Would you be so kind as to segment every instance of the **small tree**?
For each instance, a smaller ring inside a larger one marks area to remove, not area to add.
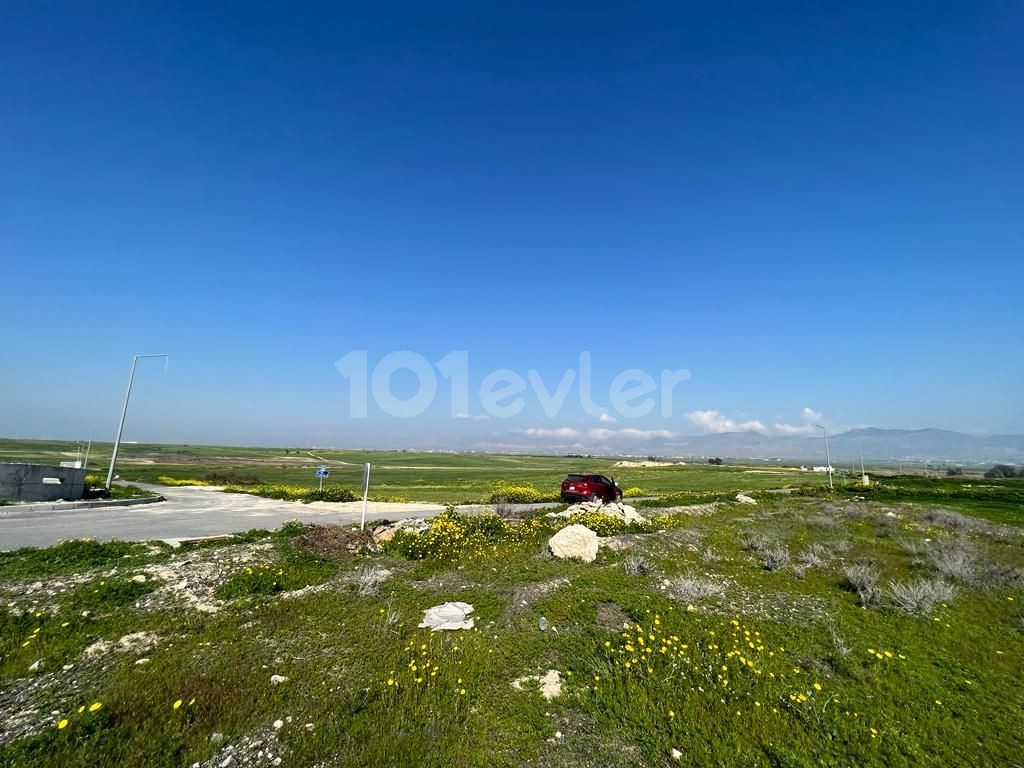
[[[1013,478],[1020,476],[1016,468],[1010,465],[998,464],[991,469],[985,472],[984,477],[990,479]]]

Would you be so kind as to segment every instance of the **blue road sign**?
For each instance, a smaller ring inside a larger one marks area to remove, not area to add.
[[[325,466],[322,466],[317,469],[315,477],[320,478],[326,478],[329,476],[329,472]]]

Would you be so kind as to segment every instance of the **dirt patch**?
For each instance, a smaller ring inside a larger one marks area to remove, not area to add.
[[[599,540],[599,546],[615,552],[627,550],[631,548],[640,541],[638,535],[634,534],[624,534],[620,535],[605,537]]]
[[[512,683],[512,687],[518,690],[523,690],[525,686],[535,682],[539,687],[541,694],[545,700],[550,700],[556,698],[562,694],[562,685],[560,674],[557,670],[550,670],[544,675],[532,675],[519,678]]]
[[[717,502],[710,503],[690,505],[682,505],[660,508],[651,508],[649,511],[654,514],[677,515],[684,515],[696,517],[709,515],[715,513],[721,505]]]
[[[599,731],[587,715],[577,710],[571,710],[562,715],[550,714],[550,721],[558,736],[547,740],[544,751],[535,760],[525,763],[511,755],[509,762],[533,768],[646,768],[652,765],[670,765],[666,762],[652,763],[644,758],[640,746],[623,738],[617,738],[606,731]]]
[[[0,585],[0,599],[8,600],[6,608],[13,616],[19,617],[27,612],[39,612],[49,615],[56,615],[59,607],[58,599],[68,591],[97,578],[111,578],[119,572],[115,568],[105,572],[88,571],[75,575],[49,579],[45,581],[38,580],[9,582]]]
[[[82,662],[64,665],[61,669],[16,679],[0,684],[0,745],[36,735],[54,727],[61,717],[68,714],[69,701],[85,702],[82,696],[96,687],[98,678],[108,669],[99,658],[91,659],[85,658]]]
[[[253,544],[215,548],[173,555],[168,561],[143,567],[140,571],[142,575],[160,580],[162,586],[141,598],[136,607],[143,610],[159,610],[185,608],[207,613],[218,612],[224,603],[214,596],[216,589],[228,580],[240,565],[257,561],[274,546],[270,543]]]
[[[615,631],[620,631],[634,623],[633,618],[617,604],[612,601],[605,601],[597,604],[597,622],[598,626],[604,629]]]
[[[823,618],[828,616],[824,599],[809,596],[778,591],[762,591],[739,585],[730,577],[718,575],[705,574],[714,585],[714,589],[697,598],[690,589],[685,596],[675,594],[672,583],[660,585],[662,590],[679,600],[689,610],[702,613],[726,616],[740,615],[773,621],[805,623],[809,620]]]
[[[142,631],[122,636],[116,641],[98,640],[84,649],[84,656],[93,656],[113,651],[122,652],[138,652],[148,650],[156,645],[160,637],[151,632]]]
[[[679,466],[685,466],[687,462],[651,461],[638,461],[622,460],[614,463],[614,467],[639,468],[653,468]]]
[[[244,766],[255,768],[268,768],[281,765],[283,760],[284,748],[278,739],[278,730],[271,725],[242,738],[235,743],[225,746],[206,761],[194,764],[193,768],[240,768]],[[293,728],[290,716],[287,723],[277,721],[282,727]]]
[[[651,550],[659,548],[672,549],[685,546],[695,552],[701,540],[701,531],[689,528],[676,528],[654,535],[648,535],[640,540]]]
[[[511,602],[513,608],[524,608],[532,606],[536,602],[552,593],[562,586],[570,584],[569,578],[557,578],[546,581],[521,585],[513,591]]]
[[[440,592],[449,592],[480,587],[481,584],[470,579],[463,573],[456,571],[448,571],[430,577],[424,580],[410,582],[410,586],[416,589]]]
[[[370,530],[359,530],[337,525],[315,525],[292,540],[292,546],[297,549],[324,557],[332,557],[367,553],[375,550],[376,546],[373,534]]]

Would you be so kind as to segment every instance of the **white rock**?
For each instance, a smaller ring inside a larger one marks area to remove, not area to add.
[[[593,562],[596,558],[599,548],[598,535],[593,531],[582,524],[574,524],[560,530],[549,540],[548,546],[553,555],[561,559],[575,558],[587,562]]]
[[[147,658],[140,658],[135,661],[135,665],[144,665],[149,663],[151,659]]]
[[[28,667],[29,671],[36,671],[41,667],[42,663],[42,659],[37,660]]]
[[[422,628],[430,627],[432,631],[472,629],[474,625],[474,620],[466,617],[475,610],[472,605],[462,602],[446,602],[446,603],[429,608],[424,611],[424,619],[418,626]]]
[[[274,721],[273,726],[274,730],[280,730],[284,725],[284,721],[279,719]]]
[[[735,498],[737,502],[750,505],[757,505],[757,501],[751,497],[747,495],[742,493],[738,493]]]
[[[672,758],[678,761],[681,760],[682,754],[683,753],[679,750],[674,747],[671,751]]]
[[[274,674],[276,675],[271,675],[270,680],[271,685],[278,685],[289,682],[289,677],[285,676]]]
[[[145,583],[147,579],[145,575],[141,574],[136,574],[138,575],[133,576],[131,580],[136,583]]]

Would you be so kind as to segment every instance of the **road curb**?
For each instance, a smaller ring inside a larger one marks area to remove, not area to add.
[[[159,496],[133,499],[98,500],[67,502],[52,502],[15,505],[0,507],[0,516],[10,516],[14,514],[28,512],[50,512],[55,511],[59,512],[83,509],[99,509],[115,507],[127,507],[162,502],[166,500],[163,496]]]

